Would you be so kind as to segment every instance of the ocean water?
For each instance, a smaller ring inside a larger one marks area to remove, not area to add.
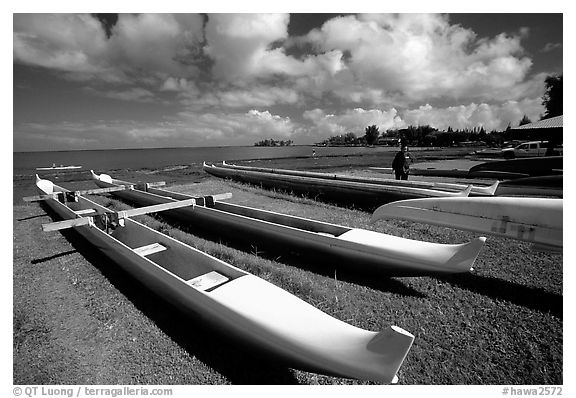
[[[54,152],[19,152],[13,153],[13,176],[24,176],[36,174],[36,167],[49,167],[53,165],[82,166],[82,172],[92,169],[99,171],[122,169],[155,169],[176,166],[201,165],[204,161],[211,162],[257,159],[266,159],[296,157],[311,157],[314,150],[317,156],[374,154],[379,151],[389,151],[391,148],[343,147],[290,146],[286,147],[224,146],[220,147],[176,148],[113,150],[60,151]]]

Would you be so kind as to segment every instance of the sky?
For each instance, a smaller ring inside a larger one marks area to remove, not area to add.
[[[13,151],[250,145],[263,139],[291,140],[296,144],[311,144],[339,134],[352,132],[361,137],[366,126],[375,125],[382,131],[426,124],[441,130],[483,127],[487,132],[517,125],[524,115],[536,122],[544,112],[542,101],[546,76],[563,74],[563,15],[538,13],[522,14],[374,14],[228,14],[42,14],[14,13],[13,18]]]

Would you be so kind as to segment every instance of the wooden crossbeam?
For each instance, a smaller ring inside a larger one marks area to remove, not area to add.
[[[98,188],[86,190],[73,191],[75,192],[79,195],[92,194],[98,194],[112,192],[125,190],[130,189],[134,188],[133,187],[132,185],[120,185],[116,187],[102,188]]]
[[[25,197],[22,199],[26,202],[33,202],[47,200],[49,199],[60,200],[61,197],[63,201],[69,201],[73,200],[76,196],[73,192],[67,191],[69,192],[56,192],[51,194],[39,195],[35,196]]]
[[[122,220],[126,218],[150,213],[163,211],[178,208],[196,205],[196,200],[194,199],[182,200],[184,201],[173,202],[133,209],[122,211],[115,213],[113,212],[100,214],[99,217],[106,217],[111,220]],[[93,225],[95,217],[88,216],[90,217],[83,217],[61,221],[41,225],[44,232],[53,231],[75,227],[89,225]]]
[[[196,205],[198,199],[187,199],[184,200],[148,206],[116,212],[110,212],[101,214],[97,216],[89,216],[55,222],[42,225],[42,230],[46,232],[59,230],[88,225],[93,226],[97,217],[101,217],[105,219],[107,224],[117,224],[123,227],[123,220],[130,217],[185,207]],[[215,200],[227,199],[232,197],[232,193],[225,193],[208,196],[206,196]]]
[[[131,185],[121,185],[116,187],[102,188],[83,190],[63,192],[57,192],[50,194],[41,195],[25,197],[22,199],[26,202],[33,202],[51,199],[58,199],[58,195],[64,195],[64,194],[77,196],[81,195],[92,194],[98,194],[111,192],[120,191],[133,188]]]
[[[82,217],[78,218],[50,223],[46,224],[42,224],[42,230],[45,232],[55,231],[75,227],[87,225],[93,225],[94,221],[94,217]]]
[[[190,206],[196,205],[196,199],[187,199],[180,201],[172,202],[132,209],[118,212],[119,218],[124,218],[147,214],[157,212],[173,209]]]
[[[232,193],[223,193],[221,194],[210,195],[203,197],[206,198],[210,198],[215,201],[217,200],[221,200],[228,199],[232,198]]]
[[[141,190],[147,191],[149,187],[150,188],[164,186],[166,185],[166,182],[162,181],[157,181],[159,182],[153,182],[136,184],[135,187],[136,189]]]

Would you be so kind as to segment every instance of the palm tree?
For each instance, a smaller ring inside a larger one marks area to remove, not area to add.
[[[520,122],[519,121],[519,126],[520,126],[532,123],[532,121],[526,116],[528,115],[524,115]]]
[[[368,145],[374,145],[379,137],[380,133],[378,127],[375,125],[370,126],[366,127],[365,132],[366,141]]]
[[[545,87],[546,91],[543,97],[542,96],[543,102],[542,103],[546,110],[541,119],[551,118],[549,117],[559,116],[563,114],[563,76],[552,75],[545,78]]]

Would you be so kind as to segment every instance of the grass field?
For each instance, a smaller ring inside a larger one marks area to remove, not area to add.
[[[141,215],[137,220],[275,284],[337,318],[364,329],[380,330],[393,323],[416,335],[414,345],[399,373],[400,384],[563,384],[563,358],[563,256],[531,251],[528,244],[489,236],[471,274],[437,277],[378,278],[358,276],[340,264],[318,266],[296,252],[271,250],[256,243],[249,245],[207,237],[192,226],[179,226],[161,219]],[[13,210],[14,358],[14,384],[367,384],[358,381],[319,375],[297,370],[239,346],[222,331],[207,328],[197,319],[184,318],[178,310],[165,304],[159,296],[145,289],[70,231],[62,233],[42,233],[40,225],[52,220],[38,204],[25,204],[15,199]],[[403,221],[370,223],[370,213],[209,177],[194,169],[160,173],[145,171],[118,171],[117,177],[132,180],[173,180],[172,190],[204,194],[233,192],[231,202],[409,238],[442,243],[461,243],[473,238],[476,234]],[[254,162],[268,167],[307,168],[354,171],[367,164],[379,165],[376,160],[356,159],[331,159],[325,164],[295,164],[288,160]],[[129,208],[125,203],[104,196],[94,199],[114,209]],[[72,187],[86,184],[61,177],[62,185]],[[26,194],[27,190],[15,190],[15,196]]]

